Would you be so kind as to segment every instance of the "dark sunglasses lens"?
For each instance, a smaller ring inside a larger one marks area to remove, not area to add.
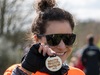
[[[76,35],[74,34],[67,34],[63,36],[63,40],[65,44],[69,46],[72,45],[73,45],[74,41],[75,43]]]
[[[51,46],[55,46],[59,44],[61,40],[61,37],[57,34],[53,34],[51,35],[46,35],[47,43]]]

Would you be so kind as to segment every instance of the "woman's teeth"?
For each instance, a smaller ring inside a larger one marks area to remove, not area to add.
[[[65,54],[67,52],[64,52],[60,53],[56,53],[56,55],[61,56]]]

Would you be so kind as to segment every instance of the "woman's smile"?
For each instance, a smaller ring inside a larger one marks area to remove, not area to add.
[[[66,51],[62,52],[56,52],[57,57],[58,56],[61,56],[66,55],[64,54],[68,52]]]

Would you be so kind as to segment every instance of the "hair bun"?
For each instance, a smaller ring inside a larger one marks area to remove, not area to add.
[[[53,8],[55,5],[55,0],[41,0],[38,4],[38,11],[42,11],[43,13],[46,9],[50,8]]]

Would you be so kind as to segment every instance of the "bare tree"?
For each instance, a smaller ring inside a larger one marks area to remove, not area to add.
[[[0,11],[1,9],[0,13],[0,17],[1,15],[0,20],[0,36],[4,36],[6,38],[12,41],[14,41],[12,42],[16,45],[20,40],[18,36],[22,36],[23,31],[23,27],[29,23],[30,22],[31,24],[31,20],[28,19],[28,18],[32,12],[31,10],[33,10],[31,8],[27,10],[26,9],[25,7],[22,6],[25,4],[25,0],[0,0]],[[27,6],[28,6],[27,4],[26,8]]]
[[[0,70],[0,74],[3,75],[3,73],[7,67],[14,63],[18,62],[17,59],[18,61],[20,56],[18,55],[20,54],[18,50],[19,50],[19,45],[21,49],[22,42],[22,39],[24,35],[23,27],[27,25],[28,23],[28,26],[31,22],[31,19],[29,19],[30,16],[33,10],[34,9],[29,8],[28,10],[25,8],[30,6],[28,4],[27,6],[27,2],[25,6],[25,0],[0,0],[0,58],[1,60],[0,65],[1,69]],[[13,58],[18,57],[15,59]]]
[[[29,14],[30,16],[31,10],[30,12],[31,9],[27,11],[29,12],[25,13],[24,9],[25,11],[25,7],[23,7],[24,1],[25,0],[11,0],[13,1],[9,0],[0,0],[0,4],[1,2],[0,7],[0,11],[1,9],[0,16],[1,16],[0,21],[0,34],[2,35],[8,33],[6,34],[10,33],[8,34],[16,32],[20,30],[21,30],[21,29],[26,22],[25,23],[26,16],[27,18]],[[24,10],[24,14],[23,12]]]

